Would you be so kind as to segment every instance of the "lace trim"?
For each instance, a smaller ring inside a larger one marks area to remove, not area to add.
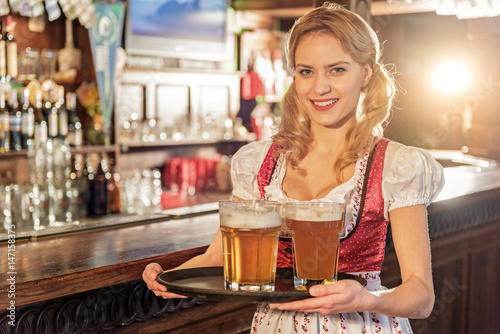
[[[284,159],[284,154],[280,154],[277,159],[276,162],[275,167],[275,171],[272,175],[270,180],[268,184],[269,185],[275,181],[276,181],[280,174],[281,169],[283,165]]]
[[[364,176],[365,174],[370,153],[370,150],[366,149],[364,155],[356,162],[354,178],[356,183],[353,190],[353,194],[350,198],[350,203],[353,209],[352,214],[352,219],[345,227],[342,233],[341,238],[342,239],[348,236],[351,231],[355,228],[357,220],[360,207],[363,185]]]

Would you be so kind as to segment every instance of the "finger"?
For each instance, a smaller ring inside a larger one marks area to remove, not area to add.
[[[184,296],[176,294],[170,293],[168,297],[169,298],[175,298],[173,299],[177,298],[184,299],[189,297],[185,296]]]
[[[157,277],[160,272],[157,267],[156,267],[151,264],[147,265],[142,274],[143,280],[146,281],[152,281],[156,280]]]
[[[149,289],[155,291],[167,292],[168,290],[166,286],[155,281],[154,281],[149,284],[147,284]]]
[[[188,298],[188,297],[172,293],[168,292],[165,292],[153,291],[156,296],[161,297],[165,299],[183,299]]]
[[[286,303],[276,303],[270,304],[270,307],[275,308],[282,310],[294,310],[315,309],[324,307],[325,300],[322,298],[309,298],[303,300],[290,302]]]
[[[333,289],[329,286],[323,285],[314,285],[316,286],[312,286],[309,290],[310,295],[316,297],[318,297],[326,295],[335,293],[335,289]]]
[[[335,282],[337,283],[325,285],[321,284],[320,284],[312,286],[308,291],[311,295],[316,297],[328,295],[341,293],[347,289],[347,286],[343,283],[345,282]]]

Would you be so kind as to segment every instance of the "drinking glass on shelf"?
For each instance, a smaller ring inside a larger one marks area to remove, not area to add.
[[[56,72],[57,58],[57,51],[55,50],[47,49],[43,49],[40,56],[40,72],[39,74],[40,80],[51,79]]]
[[[19,69],[19,73],[18,80],[21,82],[30,81],[38,78],[39,69],[40,65],[40,54],[38,50],[35,50],[29,47],[25,49],[20,51],[18,65]]]
[[[9,230],[13,230],[12,209],[12,202],[11,198],[12,194],[10,185],[0,185],[0,221],[5,231]]]
[[[120,193],[123,211],[124,213],[141,215],[144,214],[153,214],[161,209],[161,179],[160,172],[156,170],[135,170],[133,176],[122,176],[120,179],[120,186],[122,191]]]
[[[33,221],[32,216],[33,208],[31,196],[32,190],[32,185],[28,183],[18,183],[10,185],[11,191],[11,202],[12,208],[16,208],[11,211],[12,219],[16,227],[16,231],[29,231],[33,229]]]

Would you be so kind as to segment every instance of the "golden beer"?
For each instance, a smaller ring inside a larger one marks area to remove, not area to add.
[[[330,284],[337,281],[338,261],[338,256],[340,239],[339,235],[344,226],[344,217],[345,207],[340,204],[311,202],[312,203],[298,203],[288,204],[285,206],[286,216],[286,225],[291,230],[294,256],[294,278],[295,288],[299,290],[305,290],[309,287],[316,284]]]
[[[278,239],[281,228],[281,224],[277,204],[263,201],[242,201],[238,202],[223,201],[219,202],[220,225],[223,242],[224,273],[225,289],[236,291],[274,291]]]

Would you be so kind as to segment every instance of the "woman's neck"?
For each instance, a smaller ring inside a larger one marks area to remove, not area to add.
[[[311,126],[311,133],[313,138],[313,142],[311,144],[310,149],[319,152],[323,152],[331,155],[333,151],[334,152],[340,153],[345,150],[345,146],[347,138],[347,134],[350,128],[346,127],[338,128],[334,129],[320,126]]]

